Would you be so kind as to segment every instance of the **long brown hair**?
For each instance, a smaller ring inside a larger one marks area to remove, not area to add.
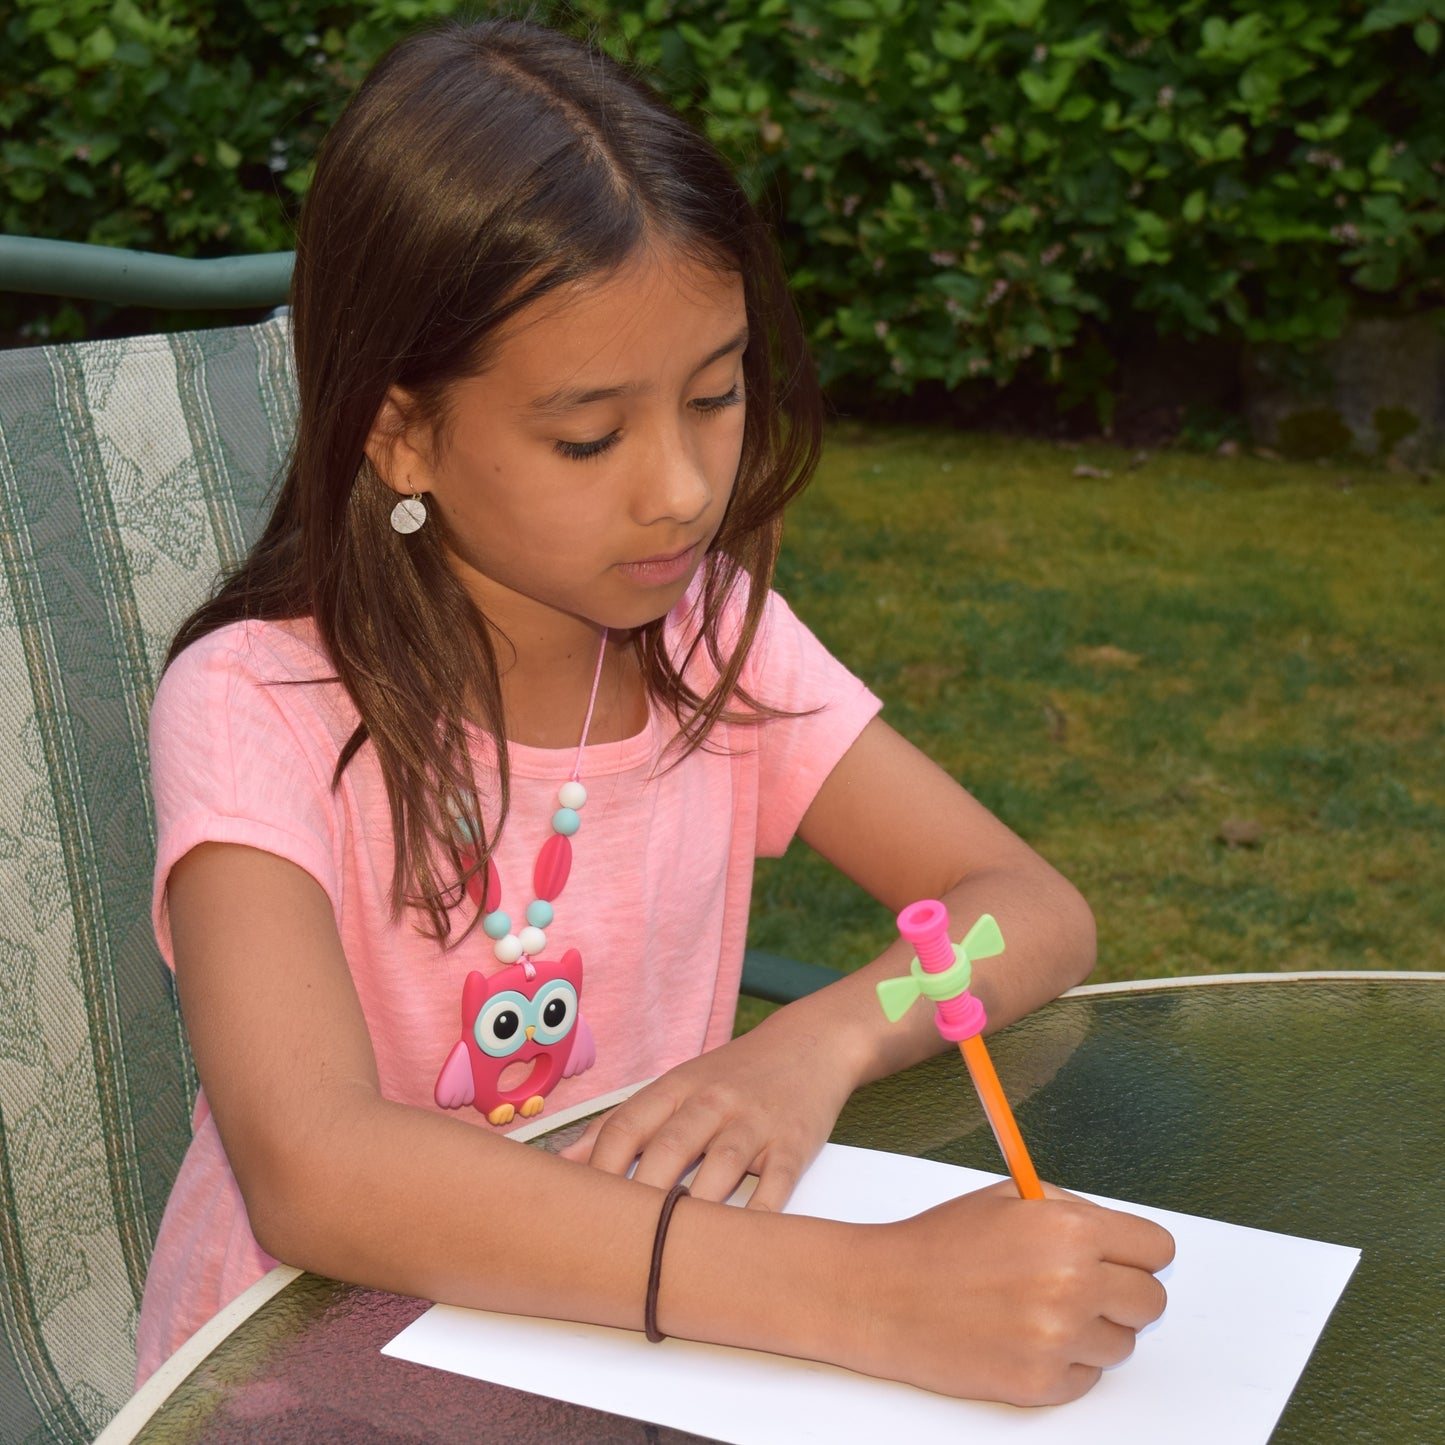
[[[487,836],[480,817],[466,819],[483,862],[506,817],[509,788],[498,664],[486,624],[446,562],[443,524],[400,539],[387,523],[395,498],[367,461],[363,447],[391,387],[414,397],[420,417],[441,425],[448,386],[484,368],[501,325],[556,287],[614,270],[656,238],[742,277],[750,338],[743,364],[748,405],[740,466],[731,501],[702,573],[702,627],[692,648],[705,647],[720,677],[702,696],[683,677],[691,658],[669,657],[659,619],[633,637],[648,691],[677,715],[681,755],[702,745],[719,718],[760,710],[737,686],[776,564],[783,509],[813,473],[820,445],[821,404],[812,366],[771,237],[721,156],[643,83],[605,56],[556,33],[520,21],[494,20],[424,31],[400,42],[370,73],[324,144],[300,221],[291,304],[300,411],[294,445],[273,515],[247,560],[180,629],[169,656],[217,628],[241,619],[310,618],[362,720],[337,759],[333,786],[362,746],[373,746],[387,787],[396,847],[392,908],[420,907],[433,937],[445,942],[464,867],[454,816],[459,800],[478,797],[467,745],[466,699],[496,742],[498,816]],[[740,641],[724,651],[717,633],[724,602],[735,585],[747,594]]]

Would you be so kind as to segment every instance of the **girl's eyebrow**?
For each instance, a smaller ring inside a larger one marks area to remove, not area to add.
[[[553,416],[600,401],[636,393],[644,388],[637,383],[625,383],[614,386],[588,389],[564,387],[528,403],[525,410],[530,414],[542,417]],[[745,348],[749,339],[749,330],[745,327],[733,337],[702,359],[692,371],[693,377],[727,355]]]

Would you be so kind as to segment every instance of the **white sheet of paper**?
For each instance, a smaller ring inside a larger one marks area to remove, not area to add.
[[[1133,1441],[1246,1445],[1267,1440],[1359,1258],[1359,1250],[1126,1203],[1118,1206],[1158,1221],[1176,1237],[1177,1259],[1160,1275],[1170,1294],[1166,1314],[1141,1334],[1133,1357],[1107,1372],[1089,1395],[1061,1407],[1033,1409],[955,1400],[821,1364],[673,1339],[651,1346],[638,1332],[434,1306],[382,1349],[388,1355],[741,1445],[796,1445],[800,1442],[963,1441],[978,1445],[1020,1440],[1112,1445]],[[900,1219],[992,1182],[999,1176],[909,1157],[828,1144],[798,1186],[788,1211],[863,1223]]]

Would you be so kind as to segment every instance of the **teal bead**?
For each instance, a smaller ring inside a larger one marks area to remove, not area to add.
[[[528,924],[536,928],[545,929],[552,924],[554,917],[554,911],[550,903],[545,900],[535,899],[527,907],[525,913]]]
[[[564,807],[557,810],[554,814],[552,820],[552,828],[555,833],[565,836],[571,836],[578,832],[581,820],[579,814],[576,810]]]
[[[487,936],[495,940],[499,940],[507,936],[511,931],[511,921],[507,913],[497,910],[486,915],[483,920],[482,927]]]

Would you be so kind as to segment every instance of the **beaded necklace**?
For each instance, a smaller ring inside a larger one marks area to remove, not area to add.
[[[587,792],[580,780],[580,767],[594,711],[608,635],[604,627],[580,739],[570,775],[557,792],[557,808],[551,819],[552,835],[541,847],[534,867],[533,882],[534,897],[524,910],[525,926],[513,933],[511,916],[500,909],[501,887],[494,860],[488,859],[484,889],[476,872],[469,882],[469,892],[483,913],[482,929],[493,942],[493,955],[505,965],[522,961],[526,969],[547,945],[545,930],[554,920],[553,904],[569,877],[572,858],[571,839],[581,829],[580,811],[587,801]]]
[[[574,947],[554,962],[541,958],[555,914],[553,904],[566,885],[572,862],[571,838],[578,833],[588,793],[580,780],[581,763],[595,707],[608,637],[604,627],[581,734],[570,775],[559,788],[549,838],[541,845],[533,871],[533,898],[524,911],[525,924],[514,932],[512,916],[501,909],[502,883],[493,857],[480,870],[475,853],[464,849],[461,859],[468,870],[466,892],[482,913],[482,928],[503,971],[488,977],[472,970],[462,986],[462,1038],[454,1045],[436,1080],[433,1097],[443,1109],[472,1104],[495,1125],[509,1124],[518,1113],[527,1118],[541,1112],[546,1096],[560,1079],[580,1073],[596,1061],[595,1043],[580,1010],[582,959]]]

